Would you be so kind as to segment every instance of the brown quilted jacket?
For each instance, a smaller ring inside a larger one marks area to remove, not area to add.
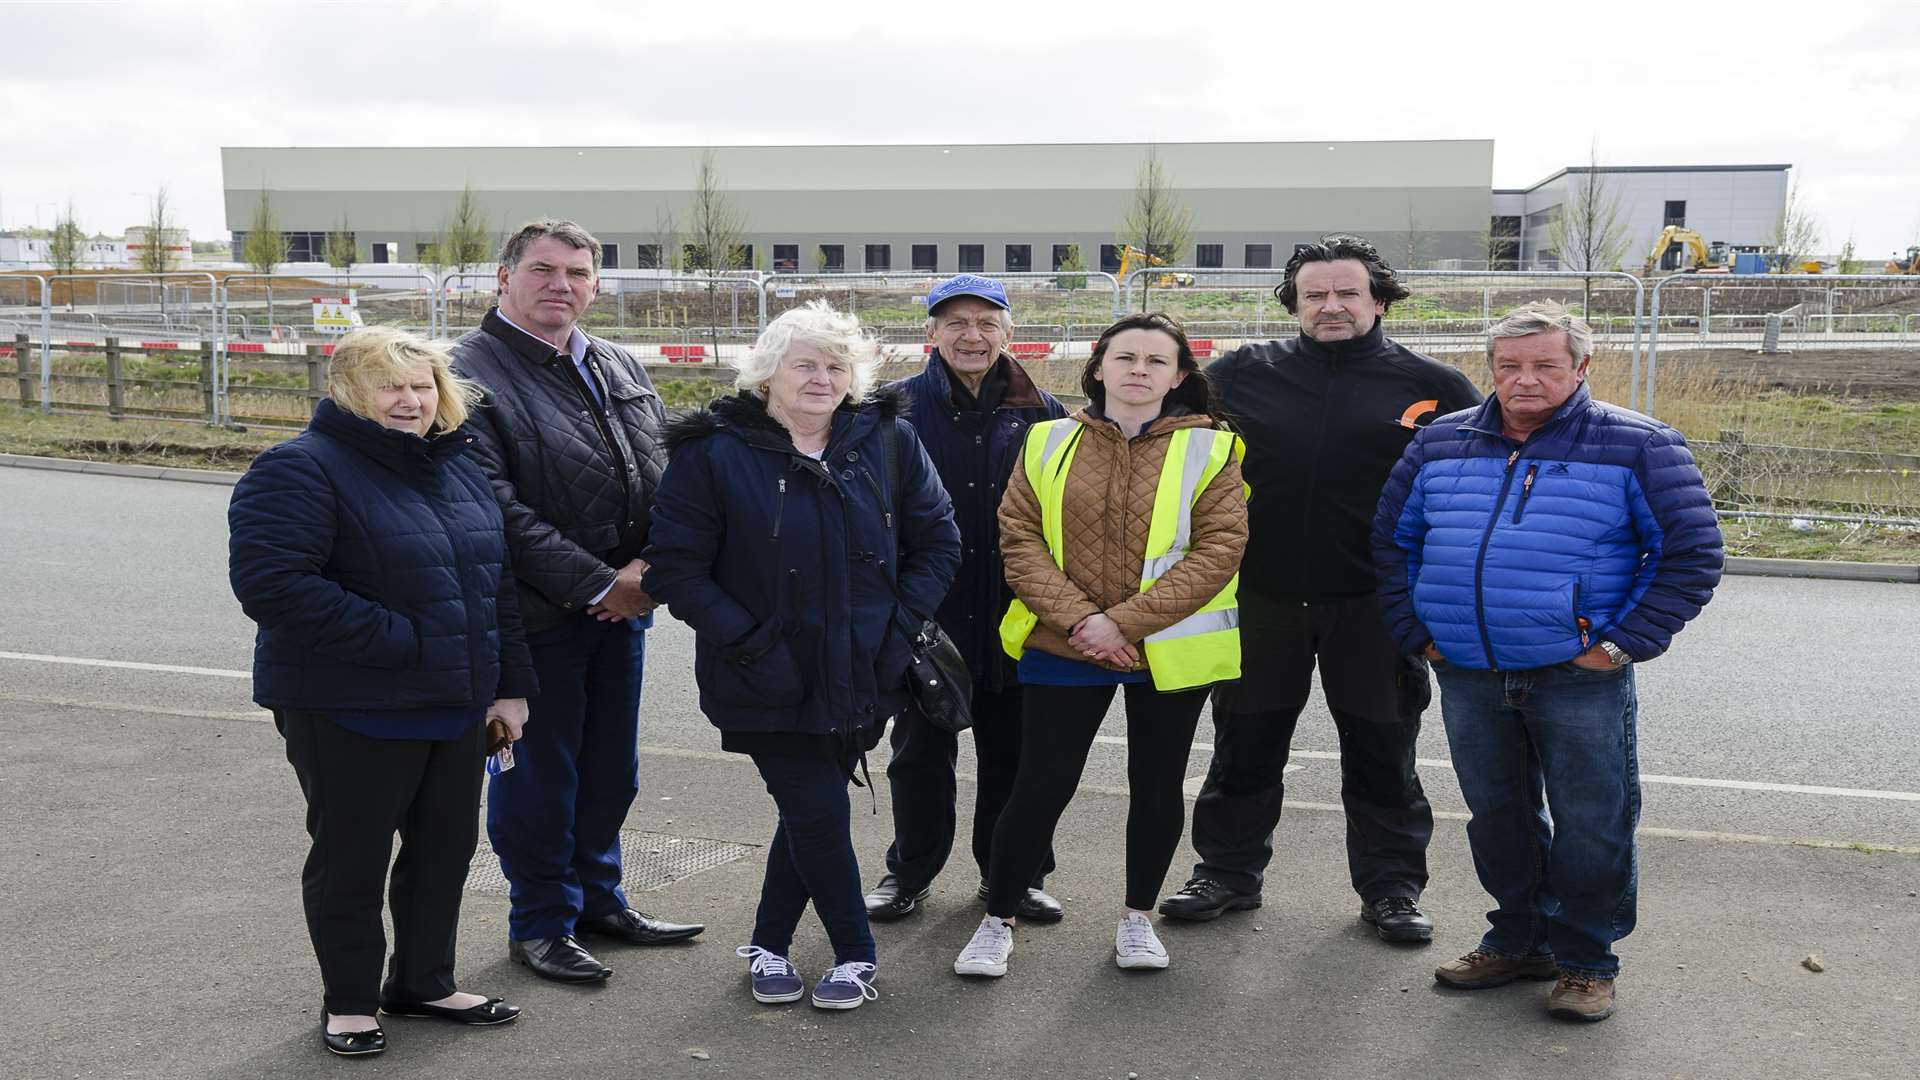
[[[1083,425],[1063,496],[1064,571],[1055,565],[1045,543],[1039,502],[1021,464],[1013,469],[999,512],[1003,558],[1008,584],[1040,620],[1025,644],[1068,659],[1089,660],[1067,642],[1073,627],[1092,614],[1105,612],[1134,644],[1188,616],[1217,595],[1238,569],[1247,540],[1247,516],[1239,461],[1231,459],[1196,500],[1192,516],[1191,549],[1144,594],[1139,589],[1154,497],[1173,432],[1181,428],[1214,426],[1208,416],[1164,414],[1138,436],[1127,440],[1113,423],[1084,408],[1073,414]]]

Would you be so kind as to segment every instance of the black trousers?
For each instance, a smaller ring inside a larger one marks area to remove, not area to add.
[[[1362,898],[1419,897],[1428,880],[1426,853],[1433,829],[1432,812],[1414,768],[1421,714],[1431,697],[1426,661],[1402,655],[1387,633],[1372,596],[1310,604],[1276,602],[1243,592],[1240,597],[1243,679],[1214,689],[1215,754],[1194,808],[1194,846],[1201,859],[1193,872],[1243,892],[1258,892],[1273,851],[1273,834],[1281,815],[1290,742],[1309,695],[1315,662],[1340,743],[1341,793],[1347,821],[1347,853],[1352,886]]]
[[[885,855],[887,871],[913,893],[930,885],[949,857],[957,829],[955,771],[960,737],[934,727],[911,705],[894,719],[890,737],[892,755],[887,769],[895,836]],[[986,880],[995,826],[1012,791],[1022,752],[1023,710],[1022,687],[1013,684],[995,693],[974,686],[972,737],[975,747],[978,779],[971,834],[972,850],[982,881]],[[1049,848],[1029,884],[1040,888],[1055,865]]]
[[[1116,686],[1028,686],[1024,687],[1029,714],[1046,719],[1025,726],[1017,780],[993,836],[987,912],[1004,918],[1013,917],[1035,871],[1050,855],[1056,825],[1075,793],[1092,744],[1112,700]],[[1130,908],[1152,910],[1184,828],[1184,785],[1187,762],[1199,716],[1208,696],[1206,688],[1160,694],[1149,682],[1125,685],[1129,806],[1126,828],[1125,904]]]
[[[306,920],[323,979],[326,1011],[338,1015],[373,1015],[381,999],[403,1002],[433,1001],[454,993],[455,946],[461,896],[478,838],[478,813],[484,755],[484,726],[456,740],[387,740],[362,736],[313,713],[276,709],[274,716],[308,805],[306,824],[312,843],[302,877]],[[379,978],[386,945],[380,913],[395,832],[402,838],[398,857],[393,861],[389,899],[394,928],[394,949],[384,988]]]

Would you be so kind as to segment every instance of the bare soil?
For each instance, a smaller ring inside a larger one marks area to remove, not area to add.
[[[1691,351],[1662,355],[1656,360],[1663,365],[1670,360],[1709,365],[1716,374],[1737,379],[1756,379],[1765,387],[1801,393],[1920,402],[1920,350],[1860,349],[1856,350],[1806,350],[1766,355],[1753,351],[1735,350]]]

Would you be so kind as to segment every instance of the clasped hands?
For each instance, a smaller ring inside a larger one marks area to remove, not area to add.
[[[1114,621],[1104,613],[1096,613],[1084,619],[1073,628],[1069,636],[1069,644],[1095,662],[1116,670],[1131,670],[1137,666],[1140,659],[1138,650],[1130,643]]]
[[[586,610],[601,622],[641,617],[653,611],[657,605],[642,587],[643,576],[650,565],[643,560],[635,558],[617,570],[615,583],[601,599]]]

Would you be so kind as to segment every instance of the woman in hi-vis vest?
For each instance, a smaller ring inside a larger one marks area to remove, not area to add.
[[[1207,381],[1178,322],[1161,313],[1122,317],[1101,335],[1081,379],[1090,404],[1070,417],[1033,426],[999,509],[1006,578],[1017,597],[1001,626],[1002,646],[1017,660],[1026,716],[1017,780],[993,835],[986,917],[954,964],[959,975],[1004,976],[1012,946],[1014,915],[1051,842],[1055,826],[1074,793],[1099,726],[1118,687],[1126,692],[1129,791],[1124,898],[1114,945],[1114,960],[1123,969],[1164,969],[1169,961],[1149,918],[1184,827],[1183,782],[1197,720],[1212,683],[1239,677],[1237,572],[1247,538],[1246,495],[1239,466],[1244,447],[1212,411]]]

